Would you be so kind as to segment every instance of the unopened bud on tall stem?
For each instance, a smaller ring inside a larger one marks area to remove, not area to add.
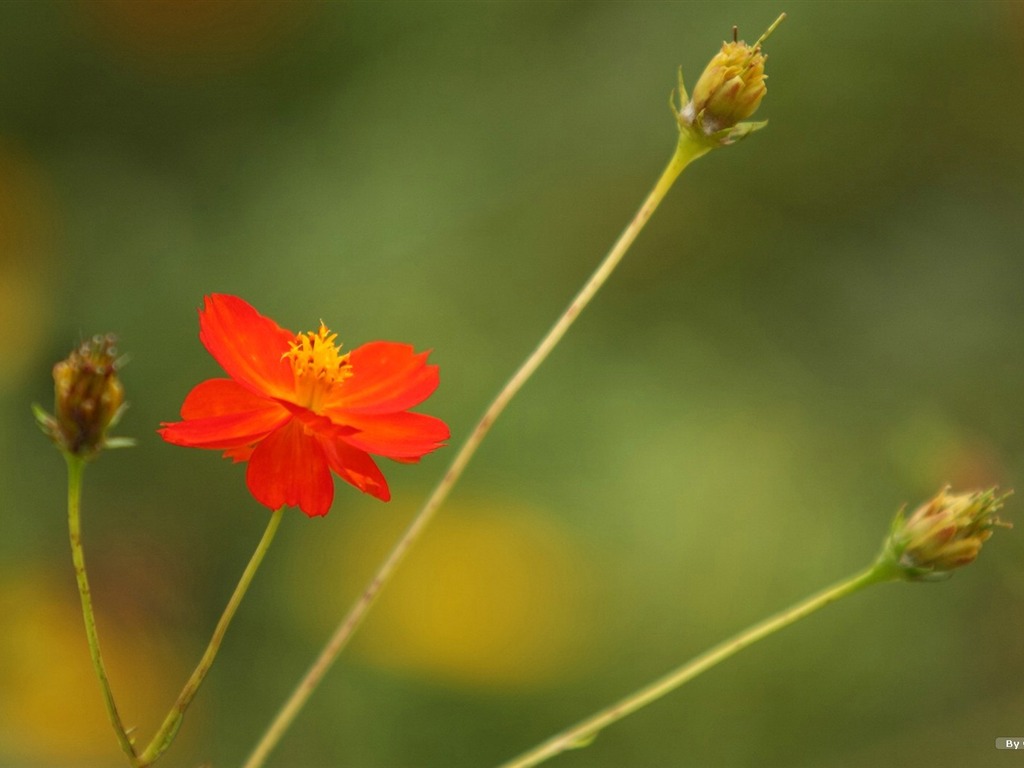
[[[933,498],[919,507],[908,517],[901,511],[896,517],[880,558],[893,568],[898,578],[916,581],[934,581],[948,578],[954,569],[971,563],[976,559],[985,541],[991,537],[994,527],[1011,527],[996,516],[1008,494],[997,495],[994,489],[962,494],[951,494],[948,487],[943,489]]]
[[[46,434],[67,454],[83,458],[90,458],[105,447],[115,447],[130,442],[123,439],[107,439],[107,430],[116,424],[124,408],[124,390],[117,374],[118,365],[114,335],[94,337],[72,352],[67,359],[59,362],[53,368],[55,396],[55,415],[50,415],[35,405],[34,410],[38,422]]]
[[[691,98],[687,95],[680,72],[679,92],[681,108],[673,107],[681,131],[697,141],[717,146],[732,143],[765,125],[765,122],[747,123],[740,122],[754,114],[767,91],[764,70],[766,55],[762,52],[761,45],[784,18],[783,13],[752,47],[742,41],[724,42],[719,53],[713,57],[698,80]]]

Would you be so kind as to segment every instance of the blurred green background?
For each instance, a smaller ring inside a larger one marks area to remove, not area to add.
[[[428,3],[83,0],[0,4],[0,765],[25,767],[122,765],[89,664],[67,545],[63,461],[31,423],[30,402],[52,403],[50,367],[84,337],[115,331],[131,360],[123,375],[131,406],[119,430],[139,446],[104,456],[86,472],[84,535],[102,640],[124,716],[147,741],[188,675],[267,520],[244,486],[244,471],[214,454],[165,445],[155,433],[195,383],[219,372],[197,339],[196,309],[207,292],[236,293],[291,330],[313,329],[322,318],[349,347],[382,337],[433,349],[443,386],[421,409],[449,421],[455,446],[627,223],[673,150],[676,128],[665,104],[680,63],[690,85],[735,23],[749,42],[784,9],[790,16],[769,43],[768,129],[689,168],[602,294],[498,424],[435,523],[277,751],[271,766],[488,766],[507,759],[743,627],[866,564],[898,506],[920,502],[944,485],[1021,487],[1024,474],[1024,98],[1024,5],[1018,2]],[[975,565],[946,584],[879,586],[783,632],[556,761],[557,766],[993,766],[1007,763],[993,739],[1023,732],[1024,544],[1019,532],[998,534]],[[326,519],[290,513],[165,764],[238,766],[453,454],[452,447],[410,467],[384,462],[395,500],[386,506],[342,484]]]

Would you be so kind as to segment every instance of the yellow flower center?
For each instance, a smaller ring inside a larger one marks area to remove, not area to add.
[[[290,359],[296,377],[297,395],[301,404],[315,411],[319,409],[324,397],[334,387],[352,375],[349,354],[340,354],[340,345],[335,343],[338,334],[332,332],[321,322],[318,332],[299,333],[293,342],[289,343],[290,349],[281,357]]]

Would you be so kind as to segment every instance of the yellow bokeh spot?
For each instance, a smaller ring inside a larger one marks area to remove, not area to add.
[[[5,619],[0,639],[0,765],[118,765],[125,762],[105,712],[100,688],[91,664],[79,603],[72,583],[47,572],[31,570],[0,574],[0,613]],[[124,622],[99,615],[99,629],[108,673],[126,727],[140,726],[139,740],[147,738],[167,708],[181,669],[154,631],[146,632],[145,620]]]
[[[406,559],[378,602],[353,644],[357,656],[377,665],[413,672],[425,678],[474,687],[501,688],[536,687],[577,673],[592,646],[597,585],[580,550],[552,520],[530,510],[503,503],[481,503],[444,507]],[[306,561],[320,569],[326,561],[340,564],[340,583],[327,599],[315,605],[319,623],[337,621],[367,581],[408,520],[408,516],[375,513],[344,533],[344,540],[324,543],[332,551]],[[329,574],[310,577],[331,583]]]

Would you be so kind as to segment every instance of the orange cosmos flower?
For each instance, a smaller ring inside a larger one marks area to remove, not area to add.
[[[221,450],[236,462],[247,461],[246,483],[256,500],[272,509],[296,505],[310,517],[327,514],[334,496],[331,470],[355,487],[386,502],[390,497],[389,486],[370,453],[412,463],[444,444],[450,433],[441,419],[407,411],[431,395],[439,383],[438,366],[425,363],[429,352],[416,354],[410,345],[391,342],[371,342],[342,355],[332,333],[321,323],[319,331],[292,334],[234,295],[208,295],[200,315],[200,340],[230,377],[202,381],[187,395],[181,410],[182,422],[161,424],[160,435],[175,445]]]

